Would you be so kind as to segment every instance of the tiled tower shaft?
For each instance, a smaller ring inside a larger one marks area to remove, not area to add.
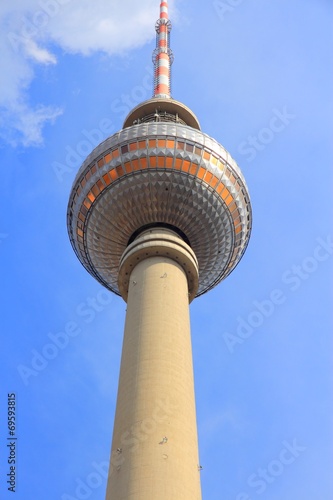
[[[120,280],[128,274],[128,292],[123,290],[123,296],[127,301],[127,309],[110,468],[106,500],[201,500],[200,480],[198,468],[198,450],[189,313],[189,296],[196,293],[194,289],[189,290],[187,275],[197,273],[197,263],[193,250],[173,231],[158,228],[144,232],[125,250],[120,269]]]

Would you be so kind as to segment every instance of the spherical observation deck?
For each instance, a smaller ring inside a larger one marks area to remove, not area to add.
[[[124,128],[97,146],[83,163],[74,181],[68,207],[68,231],[72,245],[81,263],[99,282],[112,291],[119,295],[118,278],[119,265],[123,253],[127,247],[141,231],[153,226],[168,227],[177,231],[192,248],[198,261],[199,269],[199,284],[197,296],[207,292],[227,276],[235,267],[241,258],[247,246],[251,230],[251,207],[247,188],[239,167],[226,150],[216,141],[200,131],[199,124],[194,114],[185,106],[171,99],[159,99],[155,98],[135,108],[125,120]]]

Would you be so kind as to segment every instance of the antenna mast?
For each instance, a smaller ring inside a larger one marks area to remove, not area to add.
[[[163,0],[162,0],[160,6],[160,16],[155,25],[156,33],[156,48],[153,53],[154,73],[154,93],[153,97],[162,98],[171,98],[171,66],[173,62],[173,54],[170,48],[170,32],[172,27],[168,15],[168,2]]]

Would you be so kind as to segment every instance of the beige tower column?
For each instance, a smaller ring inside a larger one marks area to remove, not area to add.
[[[158,228],[142,232],[125,251],[122,257],[119,274],[119,289],[127,304],[127,308],[111,459],[106,500],[201,500],[201,495],[194,389],[189,313],[189,302],[194,298],[198,284],[198,270],[196,258],[190,247],[173,231]]]

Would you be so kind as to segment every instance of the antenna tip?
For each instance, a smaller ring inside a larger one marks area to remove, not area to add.
[[[168,2],[163,0],[162,0],[160,6],[160,18],[163,19],[168,19]]]

